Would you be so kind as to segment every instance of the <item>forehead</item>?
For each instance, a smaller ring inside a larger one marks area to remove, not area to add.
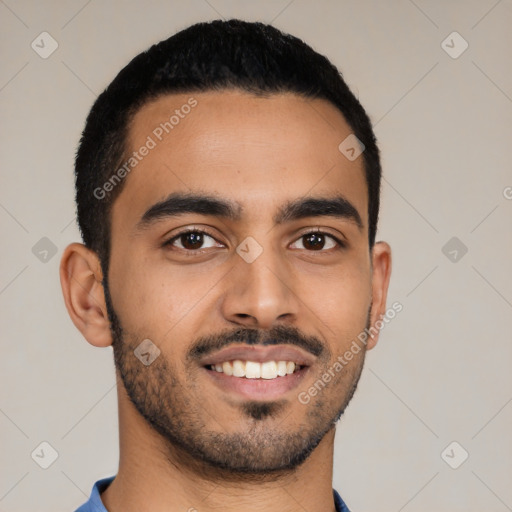
[[[271,218],[282,203],[309,195],[323,196],[342,194],[357,208],[366,227],[367,195],[362,156],[351,162],[339,151],[338,146],[352,131],[340,112],[326,100],[306,99],[294,94],[274,94],[263,97],[239,91],[214,92],[165,95],[143,106],[134,117],[129,127],[127,160],[137,158],[136,165],[127,173],[125,185],[113,208],[113,229],[116,223],[116,217],[122,214],[125,221],[137,222],[146,209],[174,192],[200,192],[226,198],[242,205],[242,216],[257,218],[267,215]]]

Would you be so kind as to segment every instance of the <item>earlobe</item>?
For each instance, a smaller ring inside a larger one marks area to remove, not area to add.
[[[373,268],[372,277],[372,306],[370,318],[370,327],[373,327],[372,332],[380,325],[380,321],[386,312],[386,303],[387,295],[391,273],[391,247],[385,242],[377,242],[372,249],[372,264]],[[368,339],[367,348],[369,350],[377,344],[379,333]]]
[[[62,257],[60,267],[60,280],[66,307],[73,322],[90,344],[100,347],[112,345],[112,340],[102,281],[103,277],[100,262],[97,254],[81,244],[73,243],[66,248]]]

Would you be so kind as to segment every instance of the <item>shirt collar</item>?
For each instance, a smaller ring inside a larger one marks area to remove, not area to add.
[[[107,512],[101,500],[101,493],[108,487],[115,477],[116,475],[99,480],[94,485],[89,500],[76,510],[75,512]],[[336,512],[350,512],[348,508],[337,491],[333,488],[333,494],[336,510]]]

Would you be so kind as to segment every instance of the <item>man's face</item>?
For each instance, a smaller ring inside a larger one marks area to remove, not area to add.
[[[112,210],[111,253],[108,280],[113,312],[115,357],[126,391],[138,411],[169,444],[210,465],[239,472],[267,472],[294,467],[304,461],[340,416],[352,396],[363,365],[364,348],[305,404],[297,396],[316,384],[368,324],[372,290],[367,218],[368,203],[362,156],[351,162],[337,148],[352,131],[341,115],[331,104],[321,100],[307,100],[291,94],[260,97],[235,91],[164,96],[143,107],[134,118],[128,142],[130,151],[138,151],[151,138],[156,144],[126,177],[126,183]],[[193,96],[197,103],[174,127],[159,140],[154,131]],[[133,354],[139,343],[148,339],[162,351],[148,367]],[[230,205],[214,210],[211,202],[194,200],[192,210],[186,199],[194,194]],[[245,367],[251,376],[262,370],[267,378],[230,375],[230,368],[243,372],[247,360],[262,363]],[[342,207],[339,197],[350,203],[361,218],[361,226],[352,210]],[[230,364],[223,374],[211,368],[224,363]],[[299,371],[278,361],[301,364]]]

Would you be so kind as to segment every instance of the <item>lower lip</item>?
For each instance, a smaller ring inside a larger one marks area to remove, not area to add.
[[[260,379],[262,378],[251,379],[240,377],[229,376],[224,373],[203,368],[218,387],[224,391],[236,393],[247,399],[260,400],[273,400],[281,397],[298,386],[305,377],[308,371],[309,367],[305,367],[293,373],[272,379]]]

